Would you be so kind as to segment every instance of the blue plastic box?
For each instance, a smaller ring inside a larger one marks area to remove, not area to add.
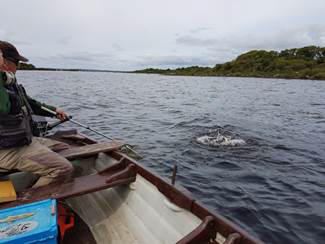
[[[58,230],[57,225],[57,210],[56,201],[51,199],[41,201],[16,207],[2,210],[0,210],[0,243],[6,243],[10,244],[17,243],[21,244],[26,243],[30,244],[34,243],[51,244],[57,243]]]

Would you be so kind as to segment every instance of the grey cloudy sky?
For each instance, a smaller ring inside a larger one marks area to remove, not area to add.
[[[102,0],[30,0],[26,1],[18,0],[1,0],[0,40],[9,41],[16,45],[21,53],[29,58],[31,63],[39,67],[84,68],[119,70],[131,70],[149,67],[170,68],[193,65],[210,66],[234,59],[240,53],[253,49],[279,50],[310,45],[325,46],[325,0],[189,0],[122,0],[118,1]]]

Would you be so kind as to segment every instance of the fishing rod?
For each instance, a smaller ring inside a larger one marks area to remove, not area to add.
[[[70,115],[66,120],[61,121],[50,127],[50,129],[51,129],[60,124],[66,121],[69,121],[79,126],[89,130],[101,136],[114,142],[118,142],[116,140],[112,138],[107,136],[104,134],[94,129],[87,125],[85,125],[75,120],[74,121]],[[123,144],[123,148],[124,147],[129,150],[133,153],[138,157],[141,159],[144,158],[141,156],[133,149],[127,144]],[[57,114],[57,113],[43,106],[41,106],[41,109],[52,114],[56,116]]]

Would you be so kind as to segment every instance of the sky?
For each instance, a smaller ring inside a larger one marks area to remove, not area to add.
[[[256,49],[273,50],[301,47],[310,45],[325,46],[325,0],[158,0],[121,0],[117,1],[105,0],[1,0],[0,40],[8,41],[15,45],[21,54],[29,58],[30,62],[38,67],[99,69],[114,70],[133,70],[151,67],[158,68],[173,68],[191,66],[195,65],[212,67],[216,64],[233,60],[240,54],[247,51]]]

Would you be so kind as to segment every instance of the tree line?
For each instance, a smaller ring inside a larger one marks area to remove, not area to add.
[[[240,55],[235,60],[221,64],[217,64],[213,67],[203,67],[195,66],[173,69],[158,69],[150,68],[142,70],[136,70],[135,73],[151,73],[169,75],[205,76],[222,76],[255,77],[282,78],[311,79],[320,79],[325,80],[325,48],[314,46],[306,46],[308,47],[288,49],[280,51],[253,50]]]

